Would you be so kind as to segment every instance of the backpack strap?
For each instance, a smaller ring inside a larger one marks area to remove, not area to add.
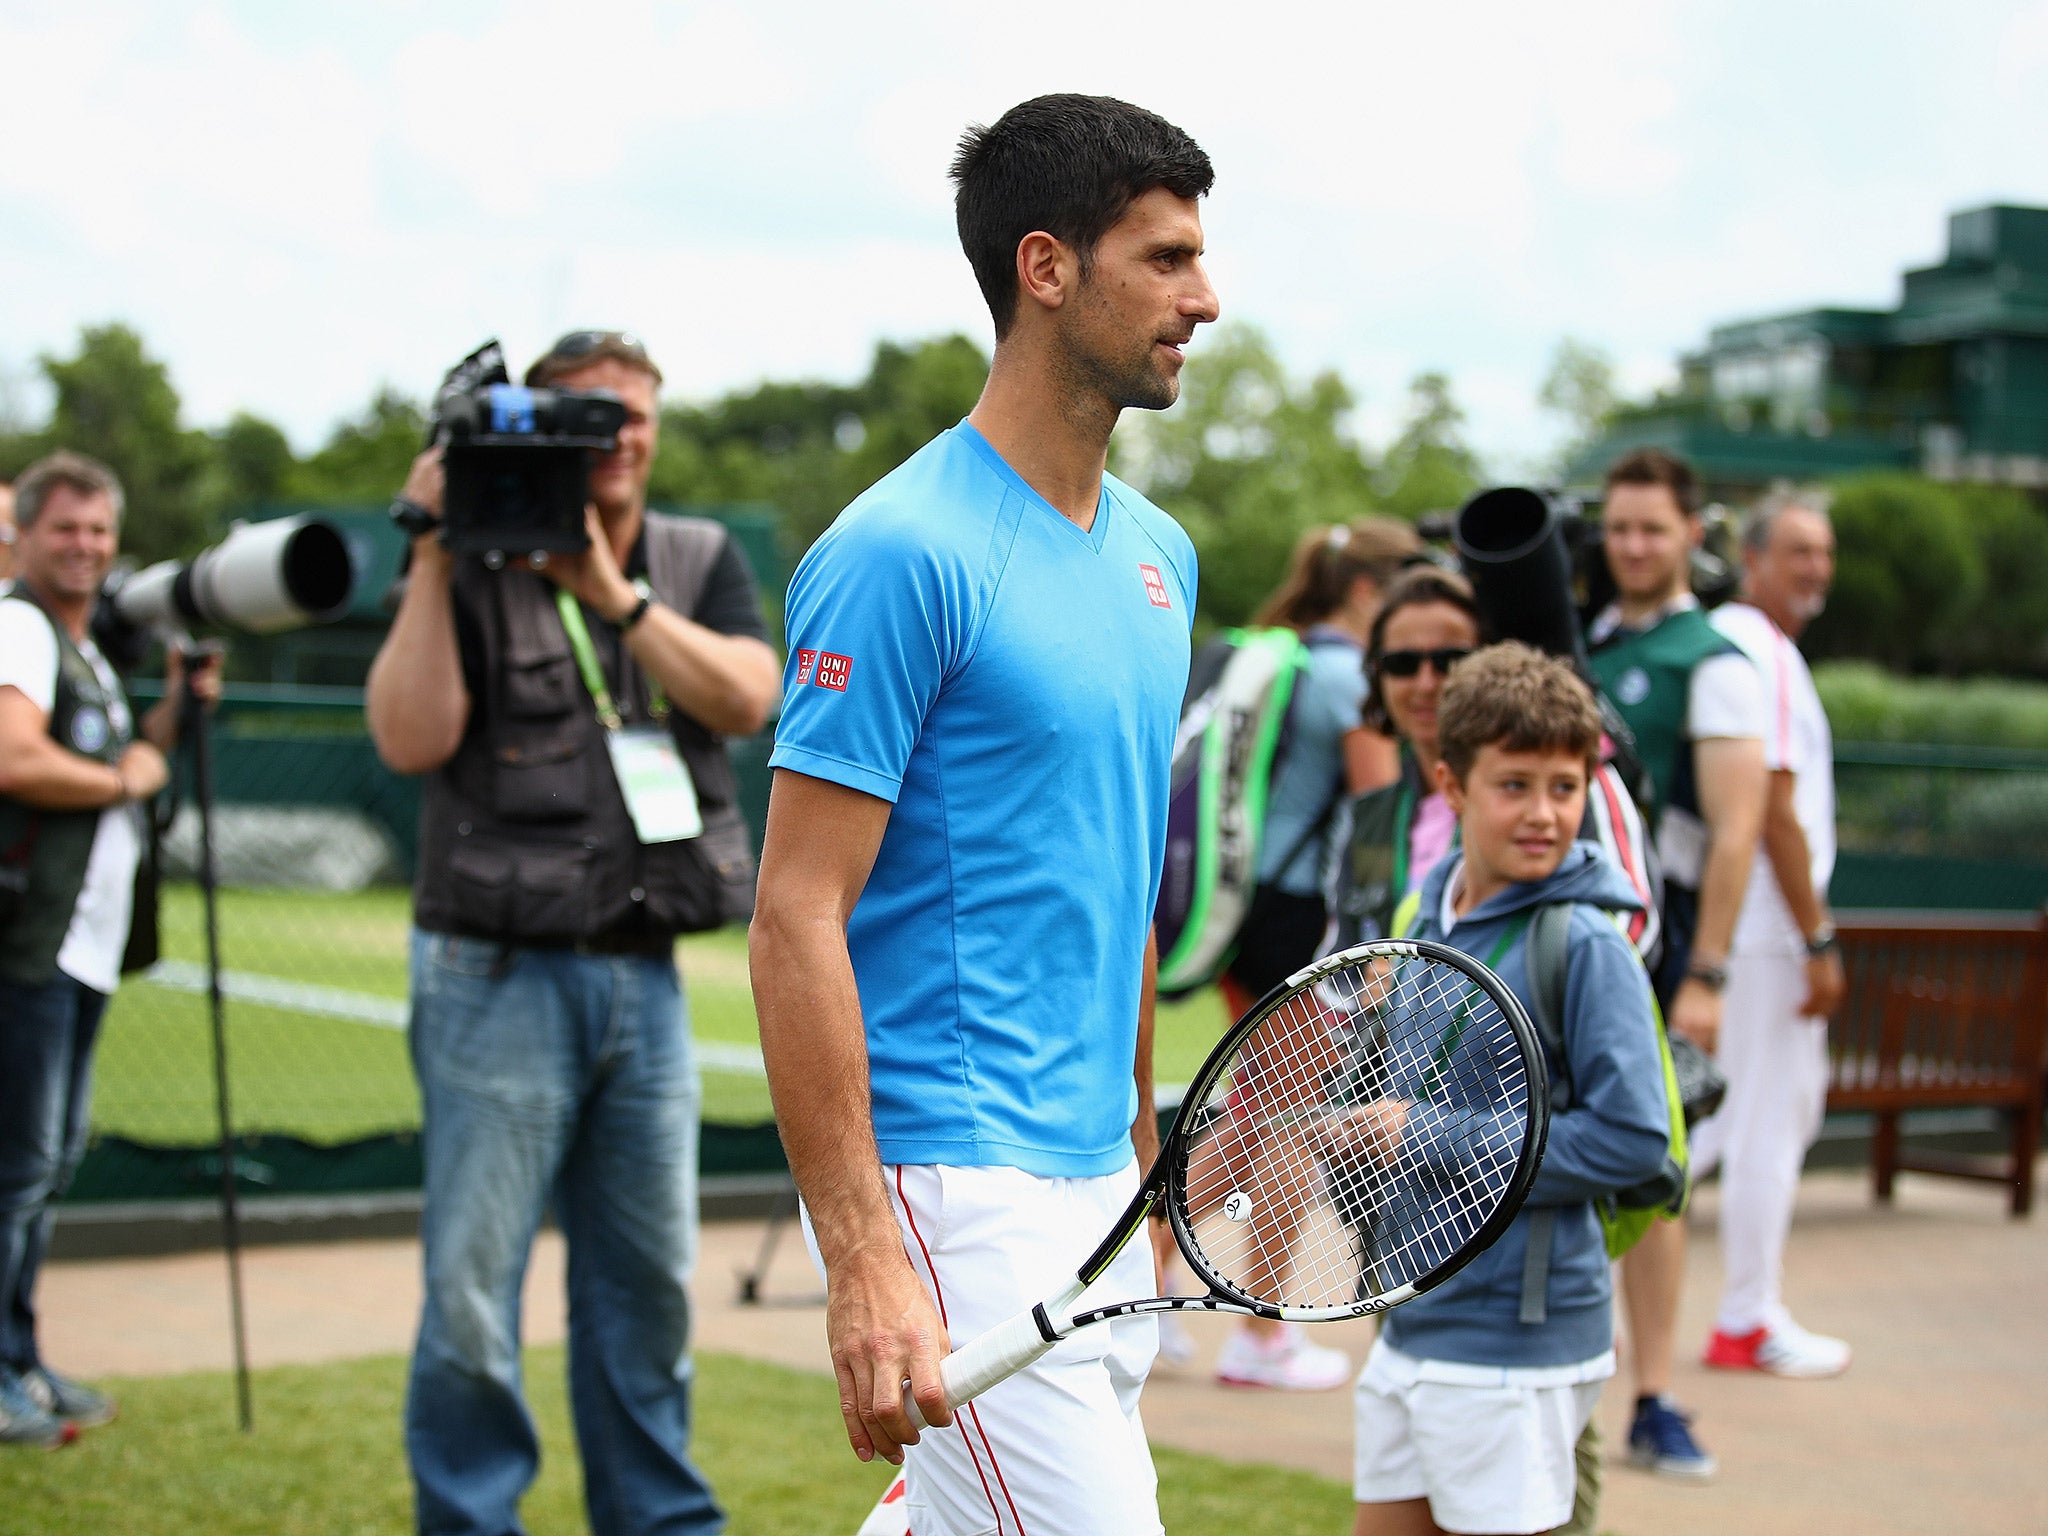
[[[1539,906],[1529,929],[1526,954],[1532,1021],[1547,1058],[1558,1064],[1550,1077],[1551,1108],[1564,1109],[1571,1097],[1569,1066],[1563,1031],[1568,964],[1568,939],[1573,903],[1555,902]],[[1547,1286],[1556,1220],[1556,1207],[1535,1207],[1526,1226],[1526,1243],[1518,1319],[1523,1324],[1541,1324],[1547,1318]]]

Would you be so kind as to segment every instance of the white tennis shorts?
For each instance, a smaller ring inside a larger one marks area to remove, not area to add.
[[[906,1448],[906,1498],[911,1536],[1160,1536],[1156,1479],[1137,1401],[1157,1348],[1156,1322],[1139,1316],[1081,1329],[1037,1362],[958,1411],[952,1428],[925,1431],[920,1444]],[[1044,1299],[1069,1281],[1138,1188],[1134,1161],[1117,1174],[1093,1178],[1047,1178],[1004,1167],[885,1166],[883,1171],[913,1268],[930,1290],[956,1346]],[[1151,1248],[1140,1232],[1084,1298],[1084,1307],[1155,1295]]]
[[[1571,1517],[1575,1487],[1574,1447],[1614,1366],[1613,1355],[1567,1367],[1515,1370],[1415,1359],[1379,1341],[1374,1345],[1356,1385],[1354,1497],[1363,1504],[1427,1498],[1434,1522],[1447,1533],[1531,1533],[1552,1531]]]

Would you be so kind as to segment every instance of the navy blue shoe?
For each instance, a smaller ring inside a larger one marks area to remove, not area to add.
[[[1667,1476],[1694,1481],[1710,1480],[1717,1471],[1717,1461],[1700,1447],[1691,1432],[1691,1416],[1681,1411],[1662,1395],[1638,1397],[1629,1436],[1629,1460],[1632,1465]]]

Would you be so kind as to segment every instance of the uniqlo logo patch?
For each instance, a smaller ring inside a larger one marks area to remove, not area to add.
[[[1160,571],[1153,565],[1141,563],[1138,568],[1144,583],[1148,598],[1153,606],[1165,609],[1172,609],[1172,604]]]
[[[844,693],[847,686],[851,665],[851,657],[832,653],[819,653],[817,664],[816,686]]]
[[[798,666],[795,681],[797,687],[811,682],[819,653],[813,649],[800,649],[797,653]]]

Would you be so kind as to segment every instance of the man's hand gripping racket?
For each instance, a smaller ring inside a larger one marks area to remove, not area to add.
[[[1523,1006],[1484,964],[1446,946],[1416,940],[1359,945],[1312,964],[1269,993],[1232,1027],[1198,1072],[1157,1157],[1128,1208],[1065,1288],[953,1351],[940,1366],[947,1403],[956,1408],[1035,1361],[1073,1331],[1113,1317],[1196,1309],[1310,1323],[1380,1313],[1439,1285],[1495,1240],[1510,1224],[1528,1192],[1544,1147],[1548,1121],[1548,1078]],[[1085,1291],[1161,1207],[1192,1273],[1209,1288],[1206,1295],[1136,1299],[1075,1311]],[[904,1410],[922,1428],[923,1418],[906,1388]]]

